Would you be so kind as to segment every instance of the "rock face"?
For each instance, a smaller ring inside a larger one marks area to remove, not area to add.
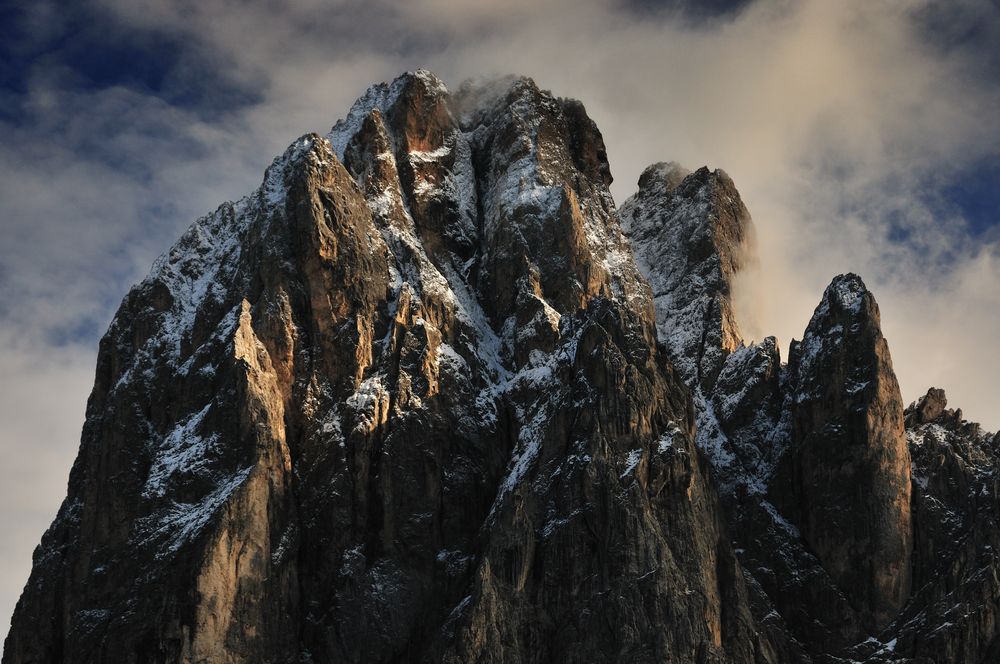
[[[748,586],[752,610],[759,628],[788,661],[882,661],[985,662],[998,655],[993,587],[972,582],[999,573],[991,552],[994,520],[993,489],[974,480],[989,476],[993,455],[983,450],[996,439],[961,421],[961,412],[946,414],[944,392],[935,389],[905,412],[873,296],[855,274],[834,278],[799,343],[793,341],[788,365],[782,365],[775,338],[749,344],[742,339],[733,314],[733,293],[739,270],[752,260],[753,236],[750,219],[728,177],[702,169],[692,174],[674,163],[649,166],[639,180],[639,191],[619,210],[640,267],[654,289],[659,337],[691,389],[697,417],[696,443],[709,462]],[[929,461],[926,429],[949,421],[957,432],[949,439],[964,453],[939,455],[937,464],[951,457],[958,478],[943,481],[937,493],[929,494],[920,468]],[[974,627],[956,627],[960,610],[972,617]]]
[[[909,596],[912,529],[910,510],[910,457],[904,432],[902,400],[880,324],[878,306],[857,275],[844,275],[832,280],[801,341],[793,345],[790,353],[792,442],[774,492],[778,503],[799,527],[806,542],[838,586],[849,591],[849,599],[867,629],[885,627]]]
[[[270,166],[258,191],[197,221],[126,297],[104,338],[68,496],[41,544],[5,644],[3,662],[685,662],[992,661],[998,654],[996,439],[961,419],[935,390],[904,413],[873,297],[854,275],[836,278],[785,366],[774,338],[746,344],[735,321],[732,296],[739,270],[753,258],[750,216],[726,174],[657,163],[643,173],[637,194],[615,210],[603,139],[579,102],[555,98],[522,77],[448,90],[432,73],[419,71],[371,88],[328,135],[304,135]]]
[[[639,191],[621,205],[620,212],[622,225],[634,248],[637,262],[650,283],[656,303],[657,328],[660,339],[669,349],[673,362],[685,380],[710,392],[727,356],[741,344],[742,339],[733,309],[732,292],[736,275],[752,255],[754,235],[750,216],[729,176],[721,170],[711,171],[703,167],[692,174],[675,162],[654,164],[643,172],[639,180]]]
[[[997,553],[1000,549],[1000,492],[997,436],[982,431],[979,425],[963,420],[961,410],[947,410],[944,390],[931,388],[926,395],[906,410],[907,435],[912,457],[914,546],[913,553],[913,599],[893,622],[893,635],[908,653],[936,661],[996,662],[1000,656],[1000,580],[997,573]]]
[[[651,293],[636,268],[607,187],[610,180],[601,136],[579,103],[556,99],[524,78],[450,94],[434,76],[420,71],[369,91],[327,137],[308,134],[274,162],[258,192],[197,222],[125,300],[101,346],[98,373],[69,496],[43,542],[6,644],[4,662],[53,661],[522,661],[775,661],[775,656],[754,627],[745,586],[707,470],[696,449],[688,392],[656,344]]]
[[[827,290],[801,342],[793,342],[790,363],[783,367],[774,337],[746,345],[736,324],[732,296],[740,269],[753,260],[753,227],[732,181],[724,173],[703,168],[691,174],[675,163],[651,165],[639,179],[639,192],[622,205],[620,214],[641,268],[654,290],[659,337],[694,394],[697,444],[711,464],[737,550],[741,552],[763,627],[770,630],[774,641],[803,649],[796,658],[833,652],[889,623],[909,594],[911,561],[910,462],[903,426],[903,407],[873,297],[855,275],[838,276]]]

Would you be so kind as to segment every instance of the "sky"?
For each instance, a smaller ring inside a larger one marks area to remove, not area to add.
[[[723,169],[732,176],[756,222],[759,261],[738,285],[743,329],[750,339],[775,334],[784,347],[802,332],[831,277],[851,270],[861,275],[880,304],[883,326],[906,403],[936,385],[971,419],[1000,430],[997,382],[1000,371],[1000,65],[1000,0],[713,0],[709,2],[638,0],[406,0],[297,0],[78,0],[74,2],[0,0],[0,376],[0,623],[5,625],[29,573],[31,552],[59,506],[77,447],[100,339],[124,294],[195,218],[256,188],[272,158],[306,131],[326,132],[368,86],[421,66],[433,70],[451,87],[470,77],[523,73],[557,95],[581,99],[605,136],[618,202],[633,193],[643,167],[664,160]]]

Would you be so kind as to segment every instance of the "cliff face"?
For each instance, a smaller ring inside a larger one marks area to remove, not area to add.
[[[650,165],[640,176],[638,192],[622,204],[620,211],[623,228],[630,238],[637,260],[654,291],[659,339],[667,346],[673,362],[686,381],[710,394],[727,355],[739,347],[742,339],[734,311],[732,295],[736,275],[753,256],[754,234],[750,216],[729,176],[720,170],[710,171],[704,167],[691,174],[675,162]]]
[[[909,595],[912,536],[910,505],[910,456],[904,432],[902,400],[880,324],[878,306],[858,276],[848,275],[833,279],[800,342],[792,346],[790,362],[792,438],[790,448],[772,493],[802,530],[805,541],[838,586],[850,589],[849,602],[859,612],[862,624],[870,630],[885,626],[903,605]]]
[[[739,271],[753,259],[753,224],[731,180],[724,173],[703,168],[693,174],[673,163],[652,165],[640,176],[638,193],[621,206],[621,216],[643,272],[654,290],[659,335],[671,358],[693,390],[693,403],[697,416],[696,443],[711,464],[731,533],[749,581],[757,616],[774,641],[802,658],[834,652],[885,627],[905,604],[910,591],[912,538],[909,453],[903,427],[903,407],[874,299],[855,274],[834,278],[799,343],[793,341],[790,363],[783,367],[775,338],[745,344],[734,316],[733,296]]]
[[[555,98],[524,77],[450,90],[423,70],[371,88],[328,135],[304,135],[270,166],[258,191],[197,221],[126,297],[101,344],[96,378],[66,500],[40,546],[6,641],[3,662],[451,662],[634,661],[711,662],[862,661],[986,661],[996,654],[996,594],[982,579],[995,572],[993,450],[998,443],[930,396],[904,414],[874,299],[855,276],[837,277],[785,366],[774,338],[746,345],[731,306],[735,278],[753,254],[749,214],[726,174],[659,163],[644,171],[637,194],[615,210],[603,139],[579,102]],[[955,626],[955,592],[972,621]]]
[[[6,646],[5,661],[384,661],[408,659],[527,661],[609,658],[753,661],[767,646],[757,642],[743,581],[710,483],[695,448],[687,391],[656,344],[651,296],[617,223],[601,136],[578,103],[554,99],[524,79],[452,94],[425,72],[373,88],[328,137],[306,135],[270,167],[259,192],[196,223],[128,297],[104,340],[83,442],[66,503],[44,541]]]

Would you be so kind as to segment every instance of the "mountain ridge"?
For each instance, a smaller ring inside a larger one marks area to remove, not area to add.
[[[642,173],[638,192],[616,209],[603,137],[581,103],[554,97],[523,76],[449,91],[435,75],[421,69],[369,89],[327,135],[306,134],[271,164],[258,191],[195,222],[124,300],[101,345],[96,378],[66,500],[38,550],[5,644],[3,662],[55,661],[688,661],[696,662],[985,661],[998,652],[998,594],[976,581],[996,570],[991,528],[1000,510],[991,476],[999,441],[945,408],[937,391],[904,411],[874,298],[857,275],[836,276],[785,365],[773,336],[753,345],[742,340],[732,304],[733,281],[752,256],[753,222],[727,174],[656,163]],[[948,596],[976,616],[975,627],[956,624]],[[943,567],[942,549],[957,563]]]

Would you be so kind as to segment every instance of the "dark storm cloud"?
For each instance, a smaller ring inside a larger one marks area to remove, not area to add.
[[[234,68],[225,53],[185,40],[182,35],[153,27],[139,27],[123,23],[111,9],[91,0],[74,3],[42,1],[18,4],[0,11],[0,85],[14,102],[4,106],[2,113],[12,120],[29,123],[33,118],[30,108],[16,102],[41,80],[47,80],[65,89],[88,90],[120,86],[155,96],[167,103],[191,109],[201,114],[224,114],[261,100],[258,90],[226,74]]]

